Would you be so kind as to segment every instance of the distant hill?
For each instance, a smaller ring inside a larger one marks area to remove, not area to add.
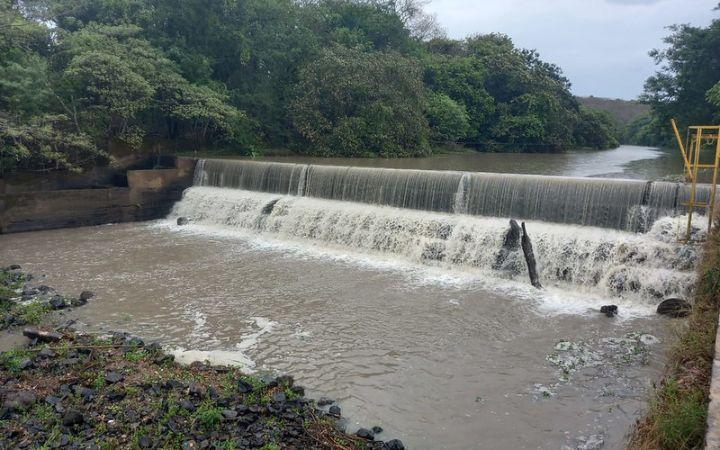
[[[649,106],[640,103],[636,101],[631,101],[619,99],[612,99],[590,96],[588,97],[576,97],[580,104],[586,107],[606,111],[612,115],[621,125],[626,125],[639,116],[646,114],[650,112]]]

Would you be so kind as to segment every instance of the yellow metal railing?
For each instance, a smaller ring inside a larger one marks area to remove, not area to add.
[[[713,223],[718,176],[718,170],[720,166],[720,126],[688,126],[687,136],[684,143],[674,118],[671,123],[683,157],[685,181],[691,184],[690,198],[688,202],[682,203],[687,207],[688,213],[686,240],[691,240],[693,212],[698,208],[705,208],[708,216],[708,232],[711,228]],[[699,169],[712,169],[712,181],[710,198],[707,203],[697,201],[696,197],[698,180],[698,173]],[[714,157],[712,163],[701,162],[701,154],[704,149],[712,146],[713,141],[715,143],[714,150]]]

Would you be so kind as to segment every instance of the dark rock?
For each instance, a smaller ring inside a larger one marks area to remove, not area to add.
[[[287,399],[285,393],[281,392],[277,392],[272,395],[272,400],[277,403],[284,403]]]
[[[38,291],[39,291],[43,294],[45,294],[51,291],[54,291],[54,289],[45,285],[41,285],[37,287]]]
[[[216,389],[213,386],[209,386],[207,390],[207,393],[210,398],[214,400],[216,400],[219,396]]]
[[[8,266],[6,270],[11,271],[15,271],[20,270],[23,268],[19,265],[15,264]]]
[[[278,385],[282,387],[288,387],[286,388],[292,387],[294,383],[294,379],[292,376],[288,375],[282,375],[276,379]]]
[[[405,448],[403,444],[400,440],[394,439],[384,443],[382,447],[382,450],[405,450]]]
[[[185,384],[180,381],[173,379],[169,379],[171,380],[167,380],[164,384],[163,387],[168,390],[173,389],[181,389],[186,387]]]
[[[144,341],[140,338],[134,336],[127,339],[125,345],[132,347],[143,347],[144,345]]]
[[[662,315],[666,315],[673,318],[679,318],[688,316],[692,309],[692,305],[688,302],[684,300],[676,298],[672,298],[664,301],[657,307],[657,313]]]
[[[374,440],[374,436],[373,432],[369,430],[364,428],[360,428],[356,433],[357,436],[363,439],[370,440]]]
[[[57,310],[65,308],[67,305],[66,301],[65,301],[64,297],[63,297],[59,295],[55,295],[50,299],[48,303],[53,309]]]
[[[223,410],[222,413],[223,417],[227,420],[235,420],[238,416],[238,412],[234,410]]]
[[[18,410],[24,410],[30,408],[37,401],[37,397],[33,392],[27,391],[18,391],[7,394],[3,407],[11,411]]]
[[[292,392],[296,395],[300,397],[303,397],[305,394],[305,389],[301,386],[294,386],[289,390]]]
[[[23,330],[23,335],[27,337],[32,340],[36,338],[38,342],[56,342],[62,339],[62,335],[60,333],[43,331],[37,329],[31,328],[27,328]]]
[[[114,384],[119,382],[123,380],[124,376],[121,374],[117,372],[113,371],[110,371],[105,374],[105,381],[109,383],[110,384]]]
[[[178,226],[183,226],[189,224],[190,220],[188,218],[184,217],[178,217],[176,222]]]
[[[188,394],[197,397],[204,397],[206,393],[206,389],[202,386],[195,383],[190,383],[188,387]]]
[[[91,401],[95,392],[94,390],[87,388],[78,385],[74,387],[74,391],[78,396],[82,397],[84,402],[87,403]]]
[[[253,391],[253,385],[246,381],[242,379],[239,379],[237,383],[237,388],[239,393],[249,393]]]
[[[322,397],[317,401],[318,406],[326,406],[335,403],[335,401],[327,397]]]
[[[259,377],[260,381],[265,385],[270,388],[272,388],[278,386],[278,382],[276,378],[269,374],[264,374]]]
[[[87,302],[87,300],[83,300],[82,298],[74,298],[70,300],[70,305],[73,307],[77,307],[84,306]]]
[[[157,365],[162,365],[168,363],[172,363],[174,360],[174,355],[164,354],[153,359],[153,363]]]
[[[140,448],[150,448],[152,444],[148,436],[143,436],[138,440],[138,444]]]
[[[378,426],[373,426],[372,429],[371,429],[374,434],[379,434],[383,432],[384,431],[382,427]]]
[[[59,403],[62,400],[58,397],[52,396],[48,396],[45,398],[45,402],[51,405],[55,405]]]
[[[152,342],[145,347],[145,350],[152,353],[155,352],[159,352],[162,350],[162,346],[157,342]]]
[[[332,416],[336,417],[340,417],[341,415],[341,409],[339,406],[335,405],[334,405],[329,408],[328,413]]]
[[[618,312],[618,307],[615,305],[606,305],[601,307],[600,312],[604,314],[608,317],[614,317]]]
[[[70,426],[82,424],[84,421],[84,416],[79,410],[75,409],[69,409],[63,416],[62,421],[64,426]]]
[[[186,399],[184,399],[180,401],[180,406],[184,409],[191,412],[195,411],[196,408],[193,403]]]
[[[53,358],[57,355],[56,354],[51,348],[47,347],[44,347],[39,353],[38,351],[38,356],[44,358]]]
[[[119,389],[117,390],[113,390],[107,393],[106,396],[107,400],[114,402],[119,401],[125,398],[127,393],[123,390]]]
[[[29,359],[24,359],[19,363],[18,368],[20,370],[25,370],[33,367],[33,361]]]
[[[94,293],[90,291],[83,291],[80,295],[79,299],[85,302],[86,302],[92,298],[94,297]]]

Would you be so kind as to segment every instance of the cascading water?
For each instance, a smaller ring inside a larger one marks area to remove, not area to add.
[[[540,276],[544,284],[596,292],[605,297],[619,297],[649,302],[671,296],[687,296],[692,285],[697,254],[693,246],[677,244],[676,233],[680,225],[679,219],[673,217],[684,194],[679,184],[485,174],[344,168],[268,163],[208,160],[197,165],[196,186],[187,190],[182,201],[175,205],[173,216],[187,216],[193,224],[220,227],[372,253],[392,255],[420,264],[478,271],[496,277],[526,281],[526,269],[521,250],[511,252],[499,268],[496,261],[508,228],[508,219],[479,214],[547,220],[528,224],[539,266]],[[585,224],[598,222],[618,230],[546,223],[552,221]],[[645,233],[622,231],[631,227],[641,228]],[[223,188],[210,187],[223,181]]]
[[[356,202],[438,212],[451,212],[490,217],[500,217],[581,225],[644,232],[650,229],[657,218],[680,215],[684,210],[682,203],[689,198],[689,189],[681,183],[503,174],[323,166],[246,161],[204,160],[197,165],[195,186],[210,186]],[[706,201],[709,196],[709,186],[699,186],[697,196],[697,201]]]

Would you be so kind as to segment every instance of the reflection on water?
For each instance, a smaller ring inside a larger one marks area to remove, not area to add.
[[[627,429],[644,405],[649,382],[661,372],[663,348],[652,339],[627,337],[630,332],[649,333],[665,341],[665,321],[654,316],[614,321],[598,314],[577,315],[543,314],[537,307],[538,290],[504,289],[470,273],[459,275],[439,269],[423,269],[404,264],[365,264],[360,254],[325,256],[309,244],[294,246],[231,234],[201,234],[149,224],[127,224],[0,236],[0,263],[18,263],[33,273],[48,275],[42,282],[72,294],[87,288],[98,294],[87,306],[72,313],[92,329],[124,329],[168,344],[242,362],[251,361],[255,367],[293,373],[313,396],[325,395],[338,399],[352,427],[382,425],[387,431],[379,437],[400,437],[413,449],[532,448],[557,449],[566,444],[576,447],[581,436],[601,435],[607,448],[618,448]]]
[[[615,149],[600,151],[576,151],[558,154],[492,153],[446,154],[422,158],[381,159],[298,157],[265,157],[260,160],[316,164],[435,170],[447,170],[531,174],[589,177],[609,177],[653,180],[682,173],[682,159],[678,151],[673,149],[664,150],[646,147],[624,145]]]

